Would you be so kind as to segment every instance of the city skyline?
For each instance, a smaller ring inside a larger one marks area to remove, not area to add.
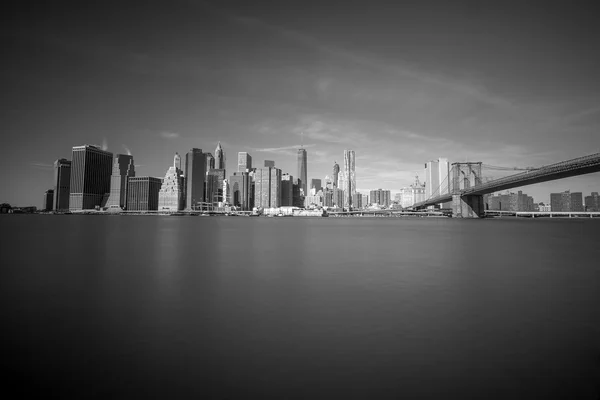
[[[301,145],[308,150],[308,180],[331,174],[332,161],[341,160],[345,148],[357,149],[357,192],[365,193],[382,187],[395,193],[412,182],[416,171],[423,182],[423,163],[445,157],[449,162],[476,161],[507,167],[540,166],[600,151],[596,134],[600,121],[600,81],[597,74],[600,57],[595,47],[599,30],[586,6],[550,3],[543,10],[531,5],[507,2],[484,8],[470,4],[429,3],[371,6],[367,14],[356,4],[344,4],[344,13],[335,13],[326,5],[308,1],[300,9],[288,10],[284,4],[253,5],[176,2],[167,6],[148,5],[141,19],[135,6],[106,3],[85,7],[41,6],[24,14],[18,5],[11,9],[4,27],[8,62],[3,71],[5,121],[7,135],[0,150],[0,167],[11,172],[4,175],[0,201],[18,205],[37,204],[41,193],[53,187],[53,162],[59,158],[71,159],[72,145],[99,143],[113,153],[133,153],[137,175],[163,177],[175,152],[182,154],[194,147],[213,152],[219,141],[230,155],[225,169],[236,171],[234,154],[247,150],[260,166],[267,159],[292,176],[296,170],[295,152]],[[595,174],[524,187],[536,200],[547,202],[551,192],[570,191],[588,193],[598,191],[599,177]],[[102,35],[110,25],[113,35]],[[137,20],[135,28],[124,21]]]

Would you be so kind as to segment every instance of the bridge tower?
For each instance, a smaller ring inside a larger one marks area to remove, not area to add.
[[[475,195],[461,194],[461,191],[481,185],[482,181],[481,171],[482,167],[482,162],[465,162],[463,163],[453,163],[451,172],[452,178],[451,190],[452,196],[452,211],[453,217],[462,218],[478,218],[484,216],[484,210],[483,195]]]

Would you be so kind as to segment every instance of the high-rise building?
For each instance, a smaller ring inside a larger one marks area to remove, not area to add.
[[[254,206],[258,208],[276,208],[281,206],[281,170],[277,168],[256,168],[254,177],[255,189]]]
[[[70,186],[69,210],[80,210],[93,209],[97,206],[101,206],[103,198],[110,190],[110,179],[112,171],[112,166],[113,154],[103,150],[96,146],[91,145],[73,146]]]
[[[311,194],[313,194],[313,188],[315,194],[320,191],[322,190],[322,183],[321,179],[317,179],[313,178],[312,180],[311,178],[311,184],[310,186]]]
[[[600,212],[600,197],[598,193],[599,192],[592,192],[590,196],[586,196],[585,199],[585,207],[586,211],[596,212]]]
[[[323,192],[323,206],[328,207],[333,207],[334,203],[333,196],[334,190],[331,188],[325,188]]]
[[[315,193],[305,197],[305,203],[304,205],[306,208],[321,207],[324,205],[323,198],[323,191],[319,191]]]
[[[524,194],[521,190],[516,193],[508,193],[496,195],[484,195],[484,202],[486,209],[502,211],[535,211],[534,208],[535,203],[532,197]]]
[[[435,197],[449,193],[450,184],[449,169],[449,164],[447,158],[437,158],[439,159],[430,161],[425,164],[425,188],[426,198]]]
[[[426,189],[425,184],[421,184],[419,180],[418,176],[415,176],[415,182],[408,187],[401,188],[399,193],[397,194],[398,200],[402,208],[410,207],[416,203],[426,200]]]
[[[274,168],[275,166],[275,161],[269,160],[264,160],[264,167],[269,168]]]
[[[581,192],[575,192],[571,193],[568,189],[567,191],[560,193],[551,193],[550,198],[551,207],[551,211],[556,212],[560,211],[565,212],[583,212],[583,200]]]
[[[239,152],[238,155],[238,167],[237,171],[240,172],[249,172],[252,168],[252,157],[246,152]]]
[[[370,196],[369,196],[371,204],[377,204],[384,207],[388,207],[391,203],[391,191],[389,190],[377,189],[378,190],[374,190],[370,191]]]
[[[340,168],[336,161],[334,161],[333,172],[333,187],[339,187],[339,176]]]
[[[352,150],[344,150],[344,169],[342,175],[343,179],[341,185],[342,188],[346,194],[345,199],[345,207],[351,207],[354,194],[356,194],[356,187],[355,164],[355,152]]]
[[[305,196],[308,194],[307,187],[307,151],[303,148],[298,149],[297,162],[297,178],[299,181],[301,192],[301,196]]]
[[[212,169],[208,171],[206,178],[206,186],[205,196],[206,202],[212,204],[213,206],[217,206],[221,203],[225,202],[227,194],[223,192],[224,182],[226,178],[225,173],[227,172],[223,169]]]
[[[242,210],[251,210],[251,203],[250,199],[251,191],[251,178],[249,175],[249,173],[244,171],[245,172],[234,172],[233,176],[229,177],[229,183],[231,194],[231,204],[236,207],[238,207]]]
[[[293,181],[293,206],[298,207],[303,207],[304,205],[304,197],[305,197],[301,192],[301,183],[298,178],[294,178]]]
[[[168,170],[162,182],[159,194],[158,210],[165,211],[178,211],[183,209],[185,200],[184,185],[184,179],[181,167],[181,160],[179,154],[175,153],[173,165]]]
[[[50,189],[45,192],[43,199],[42,209],[45,211],[49,211],[53,210],[54,189]]]
[[[127,181],[129,177],[135,177],[135,168],[133,158],[131,155],[117,154],[113,160],[110,190],[110,196],[107,203],[107,207],[124,209],[126,206],[127,197],[126,193],[128,186]]]
[[[71,161],[64,159],[59,159],[54,162],[54,210],[59,211],[65,211],[69,210],[70,183],[71,171]]]
[[[363,194],[362,197],[362,204],[363,208],[367,207],[369,204],[369,196],[365,194]]]
[[[205,157],[206,161],[205,171],[208,171],[215,168],[215,157],[210,153],[205,153]]]
[[[200,209],[204,200],[204,187],[206,175],[205,169],[206,165],[206,161],[205,156],[201,149],[193,148],[186,154],[185,169],[185,210],[193,210]]]
[[[222,147],[220,142],[218,142],[218,145],[215,151],[215,169],[221,169],[225,170],[226,168],[226,158],[225,153]]]
[[[282,175],[281,182],[281,206],[293,206],[293,177],[287,173]]]
[[[126,207],[128,211],[153,211],[158,210],[159,204],[159,193],[161,188],[162,182],[161,178],[151,177],[128,177],[127,200],[127,205]]]
[[[362,202],[362,194],[360,193],[355,193],[353,196],[352,204],[354,208],[360,209],[364,206]]]
[[[332,193],[333,201],[333,205],[334,207],[343,208],[345,203],[345,198],[346,196],[343,189],[337,187],[333,189],[333,195]]]

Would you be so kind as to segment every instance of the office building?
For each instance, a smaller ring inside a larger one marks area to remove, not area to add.
[[[356,209],[360,209],[364,207],[363,203],[362,202],[362,194],[360,193],[356,193],[353,195],[352,206],[352,207]]]
[[[45,211],[51,211],[53,210],[54,190],[50,189],[45,192],[43,199],[42,208]]]
[[[185,201],[184,184],[184,180],[183,173],[181,169],[181,159],[178,153],[175,153],[173,164],[168,170],[162,182],[158,199],[158,210],[163,211],[176,211],[183,210]]]
[[[154,211],[158,210],[159,204],[159,193],[161,188],[162,182],[161,178],[151,177],[128,177],[127,199],[127,203],[126,207],[128,211]]]
[[[583,211],[583,200],[581,192],[575,192],[571,193],[568,189],[567,191],[560,193],[551,193],[550,198],[551,211],[556,212],[579,212]]]
[[[307,153],[306,149],[302,148],[298,149],[297,162],[297,178],[299,182],[301,192],[300,193],[301,196],[305,196],[308,194],[307,187]]]
[[[374,190],[370,191],[370,196],[369,196],[371,204],[375,204],[379,205],[383,207],[388,207],[391,203],[391,191],[389,190],[377,189],[378,190]]]
[[[293,177],[287,173],[282,175],[281,182],[281,206],[294,206],[293,199]]]
[[[311,178],[310,191],[311,189],[311,194],[313,194],[313,189],[315,194],[323,189],[322,186],[322,180],[313,178],[312,180]]]
[[[294,178],[293,181],[293,206],[298,207],[303,207],[304,205],[304,197],[301,192],[301,184],[299,180],[300,179]]]
[[[333,206],[336,207],[340,208],[344,208],[345,201],[345,197],[346,197],[343,189],[337,187],[333,189],[332,197],[333,199]]]
[[[425,191],[427,199],[441,195],[448,194],[450,191],[449,164],[447,158],[439,158],[437,160],[430,161],[425,164]]]
[[[369,196],[365,194],[362,194],[362,207],[365,208],[369,205]]]
[[[109,199],[106,205],[110,208],[117,208],[124,209],[126,206],[127,197],[126,193],[128,186],[127,181],[129,177],[135,177],[135,168],[133,158],[131,155],[117,154],[113,160]]]
[[[204,190],[206,175],[206,161],[205,156],[201,149],[193,148],[186,154],[185,169],[184,176],[185,174],[185,210],[192,210],[201,209],[204,198]]]
[[[205,171],[209,171],[211,169],[215,169],[215,157],[210,153],[205,153],[205,157],[206,161]]]
[[[230,199],[231,205],[237,207],[241,210],[251,210],[251,183],[252,181],[249,173],[244,171],[245,172],[235,172],[229,179],[229,185],[231,193]]]
[[[332,180],[333,187],[339,187],[339,176],[340,168],[336,161],[334,161],[333,171]]]
[[[225,153],[222,147],[220,142],[218,142],[218,145],[215,151],[215,169],[221,169],[225,170],[226,168],[226,158]]]
[[[321,190],[313,195],[313,194],[305,197],[305,202],[304,206],[307,208],[311,208],[322,207],[323,205],[323,193]]]
[[[264,160],[264,167],[269,168],[274,168],[275,166],[275,162],[271,160]]]
[[[341,177],[338,178],[339,187],[344,190],[345,195],[344,199],[345,201],[344,206],[348,207],[352,206],[352,202],[354,194],[356,194],[356,187],[355,164],[355,152],[352,150],[344,150],[344,168],[341,174]]]
[[[71,170],[72,165],[71,161],[64,159],[59,159],[54,162],[54,200],[53,202],[54,210],[59,211],[65,211],[69,210],[69,205]]]
[[[240,172],[250,172],[252,169],[252,157],[246,152],[239,152],[238,155],[238,166],[237,171]]]
[[[592,192],[590,196],[586,196],[585,199],[585,207],[586,211],[596,212],[600,212],[600,198],[598,194],[598,192]]]
[[[113,154],[103,150],[96,146],[91,145],[73,146],[70,183],[69,209],[74,211],[92,209],[102,206],[103,198],[109,193],[112,170],[113,158]]]
[[[217,206],[221,203],[226,201],[224,195],[227,196],[223,191],[224,182],[226,178],[225,173],[227,172],[223,169],[212,169],[208,171],[206,178],[205,195],[206,203],[212,204],[213,206]]]
[[[334,205],[334,201],[333,196],[334,190],[331,188],[325,188],[323,192],[323,206],[326,207],[333,207]]]
[[[517,193],[508,193],[496,195],[484,195],[484,202],[486,209],[498,211],[534,211],[535,206],[534,199],[521,191]]]
[[[281,170],[277,168],[256,168],[254,176],[255,193],[254,200],[254,207],[259,208],[276,208],[281,206]]]
[[[420,182],[418,176],[415,176],[415,182],[408,187],[403,187],[397,195],[396,193],[396,199],[402,208],[412,207],[416,203],[418,203],[426,200],[426,185]]]

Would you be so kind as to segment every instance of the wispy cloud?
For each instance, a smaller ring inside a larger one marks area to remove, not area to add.
[[[124,145],[122,145],[125,150],[127,153],[127,155],[131,155],[131,151],[130,150],[127,146],[123,144]]]
[[[29,164],[31,167],[39,169],[51,169],[54,167],[53,164],[34,162]]]
[[[159,133],[162,138],[169,139],[175,139],[180,137],[180,134],[175,132],[165,131]]]
[[[308,144],[302,145],[298,144],[298,145],[285,146],[281,147],[261,148],[255,148],[249,147],[250,151],[257,152],[263,152],[267,153],[287,155],[292,156],[297,154],[297,150],[302,147],[306,148],[310,148],[315,146],[315,144]]]

